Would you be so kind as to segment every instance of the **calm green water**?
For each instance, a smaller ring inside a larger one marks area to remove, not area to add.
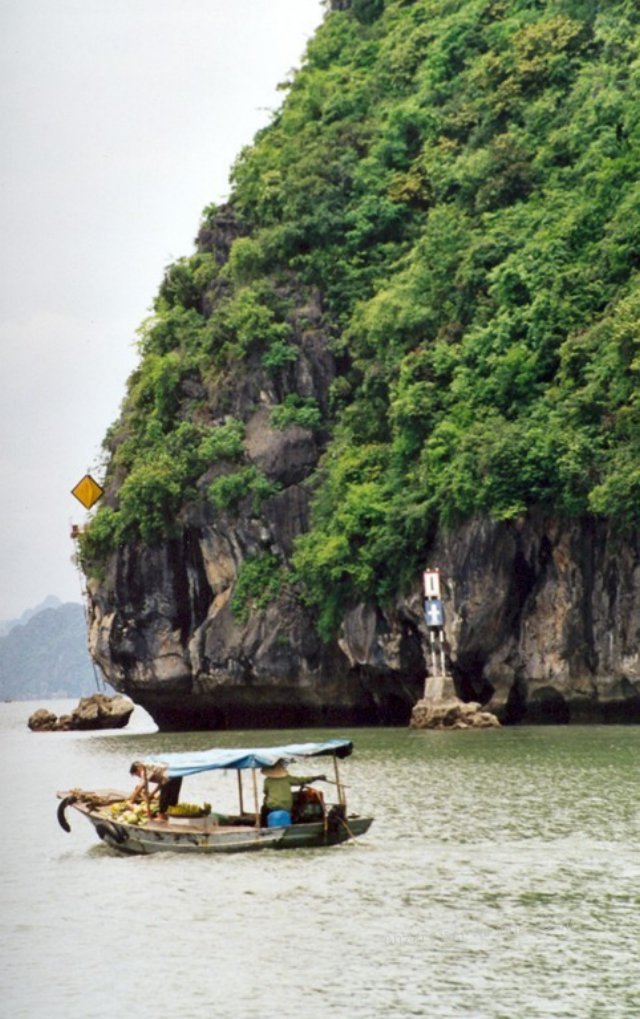
[[[352,808],[377,817],[369,834],[354,846],[241,856],[121,858],[97,843],[88,823],[69,811],[73,832],[67,836],[57,825],[55,791],[60,788],[131,787],[127,766],[140,752],[286,741],[300,732],[158,735],[147,715],[136,710],[129,730],[115,734],[30,734],[25,721],[36,704],[2,704],[2,900],[1,904],[2,1014],[13,1019],[101,1019],[115,1015],[178,1015],[183,1019],[306,1019],[428,1016],[432,1019],[637,1018],[640,1014],[640,821],[638,808],[640,727],[531,728],[442,734],[385,729],[305,731],[304,736],[353,735],[357,752],[342,766]],[[209,799],[219,810],[234,804],[234,777],[200,776],[182,794],[189,799]]]

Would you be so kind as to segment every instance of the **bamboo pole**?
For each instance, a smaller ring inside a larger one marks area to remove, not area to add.
[[[241,769],[237,769],[238,792],[239,800],[239,806],[240,816],[242,816],[244,812],[243,795],[242,777],[242,773]]]
[[[254,800],[255,818],[256,828],[260,828],[260,812],[258,800],[258,793],[256,769],[252,767],[252,776],[253,784]]]
[[[339,804],[346,807],[346,800],[344,792],[344,788],[341,782],[337,756],[334,752],[333,756],[335,776],[338,793]]]

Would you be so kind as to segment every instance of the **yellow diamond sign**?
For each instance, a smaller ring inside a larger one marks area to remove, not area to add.
[[[71,491],[72,495],[81,502],[86,509],[90,509],[104,494],[104,489],[87,473],[76,485]]]

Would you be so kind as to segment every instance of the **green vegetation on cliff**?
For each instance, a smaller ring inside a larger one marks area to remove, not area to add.
[[[640,8],[629,0],[380,0],[357,0],[330,11],[309,47],[303,67],[287,84],[282,109],[237,160],[229,209],[205,211],[197,253],[169,267],[151,318],[141,329],[141,364],[131,381],[121,418],[108,437],[110,504],[99,511],[84,544],[88,565],[125,539],[153,540],[170,531],[186,502],[208,498],[219,513],[246,496],[257,513],[274,486],[243,455],[242,425],[225,411],[234,379],[248,371],[265,372],[282,394],[271,416],[272,428],[298,424],[324,434],[327,450],[314,479],[313,528],[299,541],[292,565],[308,599],[321,608],[320,629],[329,634],[346,606],[361,596],[388,599],[422,562],[435,529],[479,512],[507,520],[536,505],[566,516],[591,512],[637,523],[640,495]],[[338,370],[326,409],[291,385],[298,352],[300,306],[312,291],[321,295],[326,330]],[[227,215],[235,225],[220,244],[220,222]],[[216,463],[219,473],[198,484]]]

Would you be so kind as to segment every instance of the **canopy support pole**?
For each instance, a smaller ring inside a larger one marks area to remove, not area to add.
[[[338,800],[341,805],[346,806],[346,798],[340,776],[337,756],[334,752],[333,756],[335,777],[338,794]]]
[[[256,828],[260,828],[260,812],[258,798],[258,793],[256,769],[252,767],[252,774],[254,798],[255,820]]]
[[[242,776],[241,778],[242,773],[240,769],[238,769],[237,772],[238,789],[239,805],[239,811],[241,816],[243,815],[244,811],[243,795]]]

